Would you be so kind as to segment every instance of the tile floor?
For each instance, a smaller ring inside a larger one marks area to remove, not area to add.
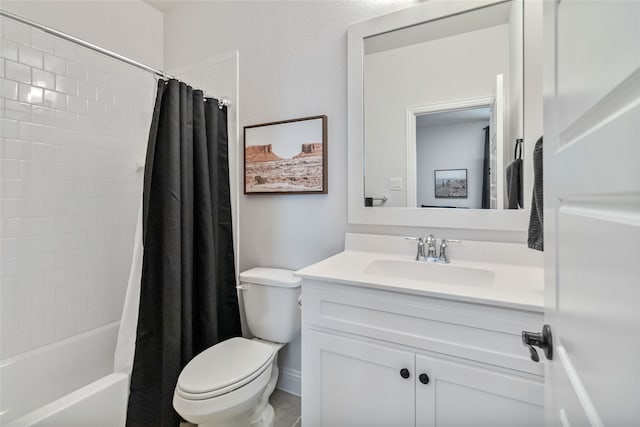
[[[275,390],[270,399],[270,402],[274,408],[275,412],[275,422],[274,427],[301,427],[301,400],[299,396],[296,396],[280,390]]]
[[[275,412],[275,420],[274,427],[301,427],[301,401],[300,397],[280,390],[275,390],[270,398],[270,402],[274,408]],[[195,427],[193,424],[182,422],[180,427]]]

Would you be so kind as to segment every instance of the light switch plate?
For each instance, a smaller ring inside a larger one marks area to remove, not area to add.
[[[401,177],[393,177],[389,178],[389,189],[392,191],[402,191],[403,189],[403,181]]]

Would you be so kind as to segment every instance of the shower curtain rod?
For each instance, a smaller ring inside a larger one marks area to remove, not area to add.
[[[163,78],[175,79],[176,78],[161,70],[159,70],[124,56],[63,32],[7,11],[0,9],[0,15],[41,30],[47,33],[87,48],[146,71]],[[218,100],[219,107],[228,106],[232,103],[228,97],[223,97]]]

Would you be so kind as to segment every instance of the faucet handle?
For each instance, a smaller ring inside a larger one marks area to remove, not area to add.
[[[449,259],[447,255],[446,248],[448,247],[447,243],[459,243],[463,242],[461,240],[453,239],[448,239],[442,238],[441,241],[439,254],[438,258],[438,262],[449,263]]]

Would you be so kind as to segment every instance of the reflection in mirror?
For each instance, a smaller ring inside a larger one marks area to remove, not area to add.
[[[364,113],[365,197],[375,200],[372,206],[483,209],[522,208],[522,161],[516,161],[514,151],[523,134],[523,29],[522,0],[512,0],[486,7],[365,38],[364,43]],[[447,177],[438,182],[438,176]]]

